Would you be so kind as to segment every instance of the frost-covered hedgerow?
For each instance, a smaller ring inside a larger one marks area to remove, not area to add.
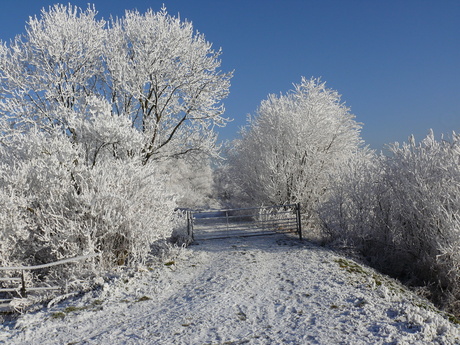
[[[65,135],[50,135],[39,132],[30,132],[18,136],[1,148],[2,162],[0,169],[0,201],[2,205],[0,215],[1,242],[0,262],[3,267],[13,264],[30,265],[50,262],[64,258],[91,253],[102,253],[101,268],[126,263],[130,260],[142,263],[148,253],[150,244],[156,240],[168,237],[172,231],[173,221],[174,199],[165,188],[162,178],[153,167],[142,165],[138,157],[120,160],[108,159],[98,161],[95,165],[86,165],[84,145],[71,143]]]
[[[332,189],[334,193],[330,200],[323,205],[321,213],[326,232],[331,239],[345,241],[361,252],[371,263],[388,273],[399,277],[414,285],[423,286],[437,303],[458,313],[460,309],[458,302],[460,298],[460,188],[460,137],[454,133],[451,140],[436,140],[432,132],[418,144],[412,136],[408,143],[393,145],[389,147],[391,154],[387,156],[363,155],[351,160],[343,170],[341,176]]]
[[[222,100],[227,96],[232,74],[220,71],[220,50],[215,51],[202,34],[195,32],[191,23],[169,15],[164,7],[158,13],[149,10],[142,14],[136,11],[127,11],[123,17],[106,21],[98,18],[94,5],[83,9],[69,5],[53,5],[28,21],[25,33],[0,44],[0,262],[1,266],[40,264],[83,254],[102,253],[97,266],[101,268],[145,260],[153,242],[170,236],[175,225],[176,195],[201,184],[200,180],[184,182],[187,187],[173,189],[164,175],[175,172],[174,182],[183,171],[194,172],[187,164],[194,159],[218,155],[217,136],[213,127],[226,125]],[[176,196],[184,200],[196,201],[191,194]],[[203,196],[208,186],[196,188]],[[200,165],[210,174],[207,161]]]

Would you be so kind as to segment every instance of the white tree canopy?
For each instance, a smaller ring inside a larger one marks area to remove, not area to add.
[[[64,109],[78,110],[85,106],[87,96],[97,93],[97,86],[103,72],[101,58],[105,34],[104,30],[105,22],[95,20],[96,12],[91,6],[85,12],[69,6],[56,5],[47,12],[43,10],[40,18],[31,18],[27,24],[26,34],[17,36],[10,44],[2,43],[0,57],[0,109],[1,115],[10,117],[15,123],[23,128],[32,122],[42,128],[46,128],[58,126],[66,126],[66,113]]]
[[[222,117],[224,109],[220,101],[227,96],[230,83],[231,72],[226,74],[219,72],[221,50],[215,52],[202,34],[195,34],[191,23],[168,15],[164,7],[158,14],[150,10],[143,15],[135,11],[127,11],[124,18],[112,21],[108,35],[105,52],[107,67],[111,79],[109,83],[117,112],[130,114],[133,121],[144,133],[146,142],[144,146],[145,158],[164,154],[166,146],[174,147],[174,154],[183,154],[193,150],[201,150],[213,145],[216,139],[212,129],[213,125],[224,126],[227,120]]]
[[[11,42],[2,44],[0,50],[0,116],[8,118],[10,127],[26,130],[32,126],[47,130],[58,128],[75,140],[81,137],[73,125],[75,117],[94,122],[97,127],[99,120],[87,111],[94,108],[95,97],[109,104],[101,124],[107,128],[107,120],[113,119],[113,129],[123,123],[118,117],[129,119],[131,126],[141,133],[142,139],[139,149],[143,156],[144,163],[151,160],[197,152],[216,155],[216,137],[214,126],[225,126],[227,119],[223,118],[224,108],[222,101],[228,94],[232,73],[223,73],[219,70],[221,50],[214,51],[203,35],[195,32],[191,23],[169,15],[164,7],[160,12],[147,11],[144,15],[134,11],[127,11],[124,17],[107,21],[96,19],[96,9],[90,6],[85,10],[67,5],[56,5],[42,11],[40,18],[30,18],[25,34],[17,37]],[[113,142],[111,140],[93,145],[113,149]]]
[[[230,162],[232,166],[232,173],[244,194],[255,203],[269,203],[302,202],[308,210],[324,195],[327,189],[329,176],[341,162],[346,160],[357,151],[362,143],[360,136],[360,124],[356,122],[336,91],[326,88],[325,83],[317,79],[302,79],[301,83],[292,91],[284,95],[271,95],[262,102],[255,117],[250,117],[248,126],[241,131],[241,139],[236,141],[234,150],[230,155]]]

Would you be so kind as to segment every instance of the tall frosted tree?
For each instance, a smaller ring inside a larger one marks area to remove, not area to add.
[[[105,52],[108,71],[111,78],[109,84],[116,111],[121,114],[126,113],[132,118],[134,124],[143,132],[145,139],[143,150],[146,160],[167,155],[172,151],[176,155],[185,154],[194,150],[205,151],[214,146],[216,138],[212,129],[213,125],[223,126],[227,121],[221,116],[225,110],[219,101],[227,96],[231,74],[219,72],[221,50],[214,51],[203,35],[194,33],[192,24],[170,16],[163,10],[157,13],[149,11],[142,15],[137,12],[127,11],[124,18],[113,21],[110,28]]]
[[[105,265],[145,260],[152,242],[169,236],[176,221],[174,210],[184,188],[173,190],[165,176],[171,171],[196,171],[184,166],[193,160],[198,167],[207,166],[210,156],[217,154],[215,127],[225,125],[223,99],[227,96],[232,74],[219,71],[221,50],[214,51],[203,35],[195,32],[191,23],[169,15],[166,11],[140,13],[128,10],[123,17],[105,21],[98,18],[94,5],[83,9],[69,5],[55,5],[27,22],[25,33],[0,46],[0,264],[36,264],[90,252],[102,252]],[[201,184],[201,180],[189,179],[189,189]],[[205,185],[197,190],[198,195],[208,195],[207,189]]]
[[[326,88],[326,84],[318,79],[302,79],[301,83],[295,86],[294,90],[283,95],[271,95],[261,103],[256,116],[250,117],[248,125],[241,131],[241,138],[236,141],[234,149],[230,153],[230,173],[244,198],[252,203],[276,204],[301,202],[308,216],[313,216],[318,202],[327,194],[329,181],[337,166],[351,157],[361,147],[360,124],[356,122],[336,91]]]
[[[60,126],[66,129],[70,111],[84,110],[88,95],[98,94],[98,90],[104,70],[102,58],[105,33],[104,28],[106,22],[95,20],[96,12],[93,7],[84,11],[68,6],[56,5],[48,11],[43,10],[40,18],[30,18],[24,35],[19,35],[8,44],[2,43],[0,53],[0,115],[10,117],[10,123],[23,130],[35,126],[47,130]]]
[[[135,152],[132,142],[125,147],[126,136],[109,135],[104,138],[99,131],[93,143],[87,132],[81,134],[82,122],[88,122],[97,127],[100,122],[104,130],[120,128],[126,133],[129,127],[136,129],[142,136],[140,144],[137,137],[134,146],[142,155],[144,164],[151,160],[197,152],[211,154],[216,154],[214,126],[223,126],[226,122],[222,100],[227,96],[232,74],[219,71],[221,50],[214,51],[203,35],[195,32],[191,23],[169,15],[164,8],[159,12],[148,11],[144,14],[134,11],[126,11],[124,17],[107,21],[96,19],[96,8],[89,6],[85,11],[70,5],[57,5],[42,11],[41,16],[29,19],[25,35],[17,36],[10,44],[2,43],[0,50],[0,115],[9,118],[8,125],[24,131],[33,126],[46,130],[58,128],[78,143],[83,137],[91,152],[87,156],[94,160],[103,148],[116,157],[124,151]],[[94,114],[105,114],[101,120]]]

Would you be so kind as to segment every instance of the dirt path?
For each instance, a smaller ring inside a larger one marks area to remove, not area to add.
[[[12,344],[241,344],[453,344],[458,341],[458,330],[435,312],[427,310],[428,304],[423,308],[414,306],[415,297],[402,291],[398,284],[376,275],[370,270],[364,269],[328,250],[284,236],[204,241],[189,248],[180,260],[126,281],[109,286],[97,297],[88,297],[72,303],[81,311],[70,312],[63,318],[51,318],[51,314],[65,309],[69,304],[60,305],[23,319],[18,328],[25,328],[10,333]],[[100,308],[85,308],[94,298],[103,299]]]

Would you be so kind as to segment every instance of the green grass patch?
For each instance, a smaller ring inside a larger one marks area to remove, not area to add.
[[[52,314],[51,313],[51,318],[56,319],[62,319],[67,315],[63,312],[56,312]]]
[[[139,302],[151,300],[151,298],[147,296],[143,296],[139,298],[136,302]]]
[[[64,313],[68,313],[81,311],[86,309],[89,307],[82,307],[68,306],[70,307],[66,307],[63,311]]]
[[[448,314],[447,316],[449,321],[454,324],[460,325],[460,319],[455,316],[451,314]]]
[[[355,262],[342,258],[333,260],[343,269],[350,273],[359,275],[365,278],[369,278],[373,281],[373,285],[379,287],[384,284],[391,291],[398,293],[405,293],[408,291],[398,284],[393,280],[381,274],[373,272],[371,269],[367,269],[363,267]]]
[[[354,262],[347,260],[343,258],[340,258],[335,260],[335,262],[337,262],[341,268],[345,269],[347,272],[352,273],[356,273],[363,274],[367,275],[367,273],[363,268],[363,267]]]

